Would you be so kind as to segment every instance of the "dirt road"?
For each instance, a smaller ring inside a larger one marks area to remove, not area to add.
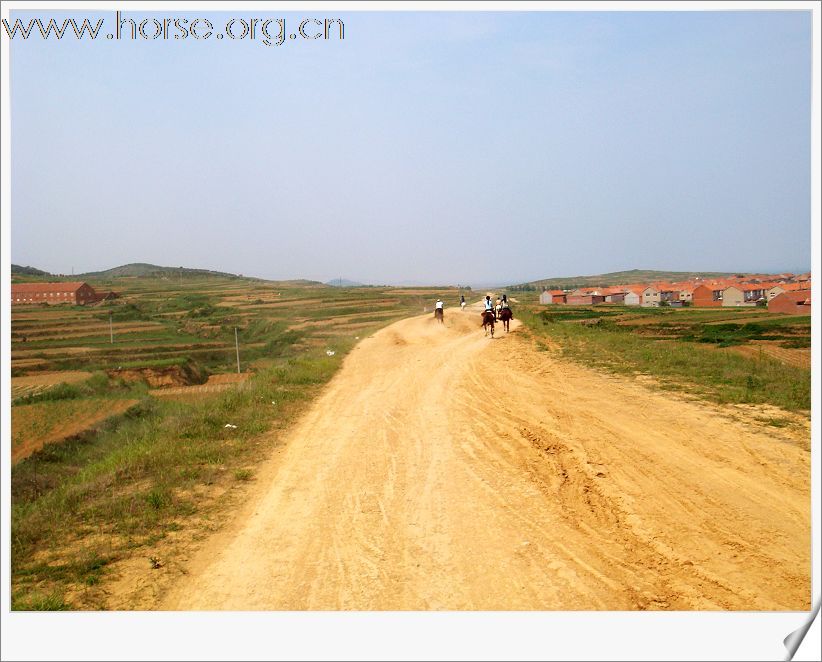
[[[604,375],[560,361],[550,352],[540,352],[516,330],[493,340],[483,337],[477,310],[450,310],[443,327],[428,316],[401,321],[360,342],[325,392],[290,435],[284,449],[259,471],[257,485],[242,513],[203,547],[161,605],[165,609],[560,610],[709,609],[808,610],[810,587],[810,480],[808,427],[774,428],[754,425],[719,408],[652,391],[633,381]]]

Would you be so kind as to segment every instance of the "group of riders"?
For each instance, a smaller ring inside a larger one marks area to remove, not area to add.
[[[483,323],[483,328],[490,323],[492,336],[494,323],[500,320],[504,321],[507,330],[509,320],[513,318],[513,314],[506,294],[503,294],[501,298],[497,297],[496,302],[492,302],[490,295],[486,295],[483,302],[484,306],[482,313]],[[444,304],[442,300],[438,299],[435,304],[434,314],[436,319],[443,322],[443,312]],[[461,294],[460,299],[460,306],[463,310],[466,305],[465,296]]]

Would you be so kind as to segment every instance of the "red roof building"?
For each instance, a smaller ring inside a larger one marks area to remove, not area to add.
[[[97,301],[98,297],[93,288],[84,282],[59,282],[55,283],[20,283],[11,285],[11,302],[13,306],[25,304],[48,303],[46,304],[66,303],[81,305]]]
[[[797,291],[786,291],[776,296],[768,302],[767,308],[769,312],[790,314],[797,315],[811,315],[811,307],[810,290],[799,290]]]

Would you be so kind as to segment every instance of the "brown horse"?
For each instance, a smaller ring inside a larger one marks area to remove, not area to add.
[[[488,334],[488,330],[487,328],[490,324],[490,329],[491,337],[494,338],[494,333],[495,317],[493,311],[489,311],[482,312],[482,324],[486,337]]]
[[[507,333],[509,330],[510,320],[513,319],[513,314],[510,308],[503,308],[500,314],[500,318]]]
[[[435,310],[435,319],[437,319],[441,324],[444,323],[444,315],[443,310],[442,308],[438,308],[436,309]]]

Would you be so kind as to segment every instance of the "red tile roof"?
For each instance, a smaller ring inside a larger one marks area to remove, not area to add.
[[[810,281],[805,281],[801,282],[797,282],[778,284],[786,291],[796,291],[800,290],[805,291],[809,291],[811,286]]]
[[[12,293],[65,292],[73,292],[77,290],[85,284],[84,282],[59,282],[57,283],[22,283],[12,284]]]

